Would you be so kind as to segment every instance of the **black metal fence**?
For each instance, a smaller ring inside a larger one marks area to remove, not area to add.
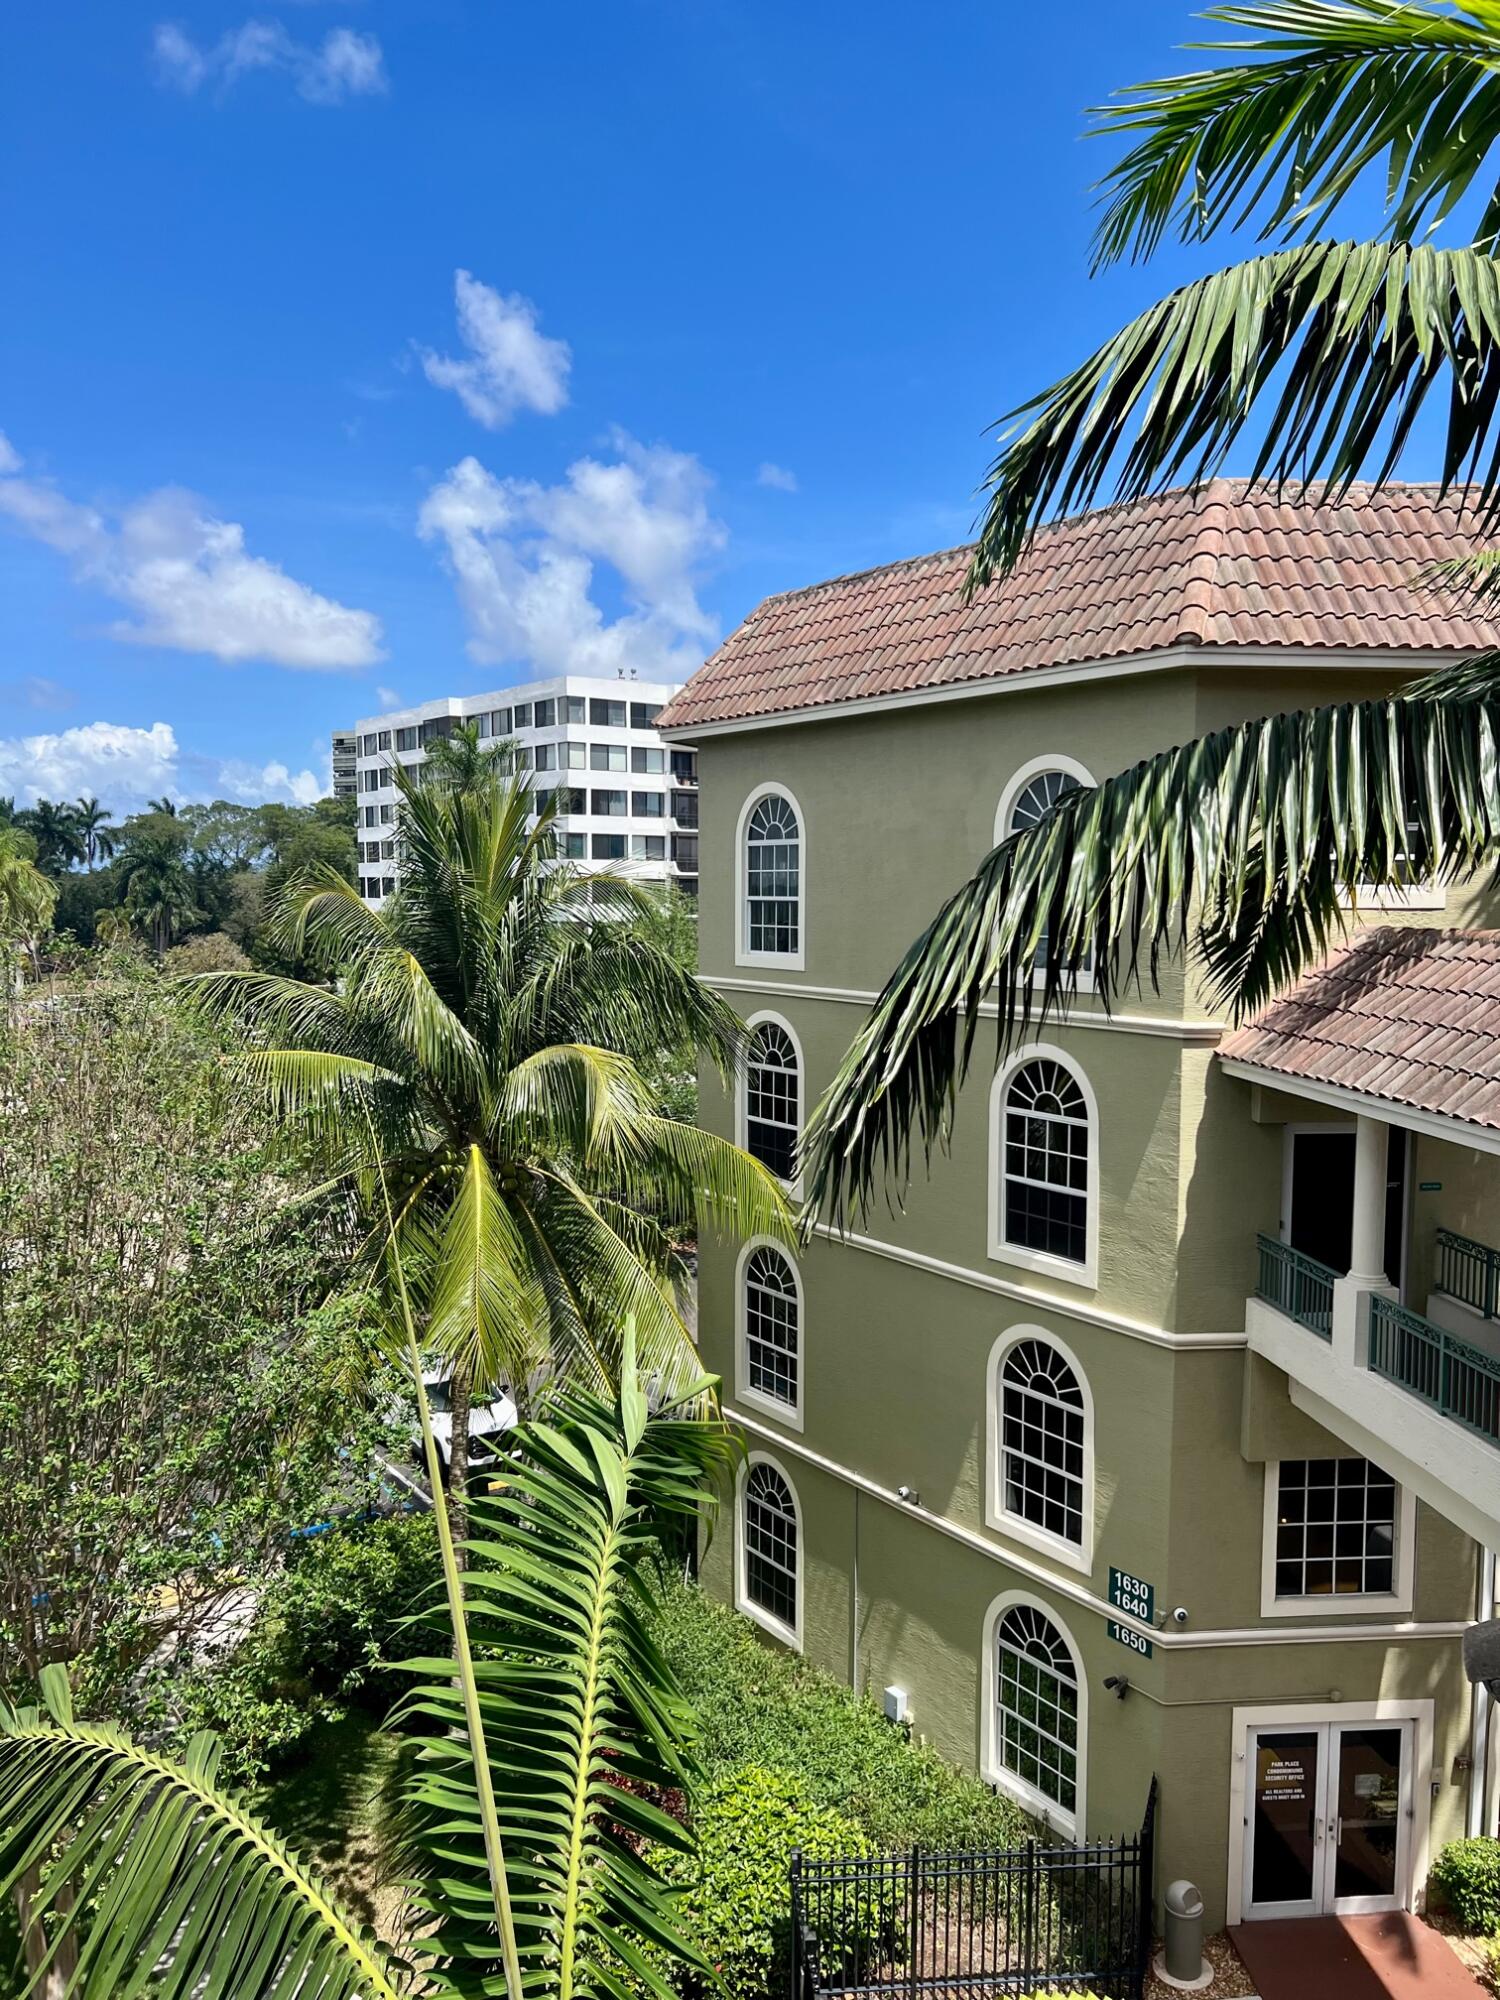
[[[1157,1788],[1153,1779],[1141,1830],[1117,1841],[1055,1846],[1033,1841],[1019,1848],[963,1852],[911,1852],[838,1861],[794,1857],[791,1869],[791,2000],[901,1994],[963,2000],[970,1995],[1025,1995],[1038,1988],[1061,1987],[1121,2000],[1142,2000],[1153,1937],[1154,1830]]]

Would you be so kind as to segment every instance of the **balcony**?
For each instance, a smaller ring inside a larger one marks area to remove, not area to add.
[[[1332,1340],[1334,1287],[1341,1274],[1281,1241],[1262,1235],[1258,1237],[1258,1275],[1255,1295],[1324,1340]]]
[[[1366,1362],[1369,1369],[1494,1446],[1500,1447],[1500,1362],[1447,1330],[1385,1297],[1369,1296]],[[1469,1245],[1468,1250],[1479,1250],[1493,1260],[1495,1253],[1479,1245]],[[1487,1279],[1493,1301],[1493,1270]]]
[[[1500,1287],[1500,1253],[1489,1246],[1440,1227],[1435,1233],[1436,1254],[1433,1289],[1466,1306],[1486,1321],[1497,1317],[1497,1291]]]

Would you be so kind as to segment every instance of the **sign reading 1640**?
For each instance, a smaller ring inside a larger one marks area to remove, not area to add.
[[[1112,1566],[1109,1572],[1109,1600],[1111,1604],[1147,1625],[1154,1624],[1154,1588],[1152,1584]]]

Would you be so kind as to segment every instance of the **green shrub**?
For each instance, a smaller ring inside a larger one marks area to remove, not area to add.
[[[693,1815],[696,1856],[655,1849],[653,1858],[665,1877],[682,1889],[681,1909],[690,1934],[720,1974],[731,2000],[758,2000],[786,1989],[789,1973],[788,1869],[795,1851],[815,1860],[859,1857],[870,1850],[858,1827],[837,1810],[812,1803],[794,1777],[786,1771],[748,1766],[718,1778],[702,1792]],[[874,1944],[877,1925],[873,1909],[855,1906],[840,1934],[819,1940],[827,1952]]]
[[[1481,1936],[1500,1932],[1500,1840],[1488,1836],[1453,1840],[1441,1850],[1430,1870],[1430,1882],[1467,1932]]]
[[[1500,1937],[1495,1937],[1488,1942],[1484,1949],[1483,1979],[1485,1983],[1493,1993],[1500,1994]]]
[[[181,1659],[167,1676],[146,1692],[139,1723],[174,1720],[179,1737],[207,1726],[224,1739],[224,1773],[237,1783],[251,1783],[298,1750],[318,1724],[339,1721],[353,1705],[383,1715],[400,1692],[380,1666],[431,1650],[431,1635],[408,1622],[436,1584],[436,1530],[429,1514],[412,1514],[339,1525],[294,1543],[286,1565],[263,1594],[250,1629],[230,1653]]]
[[[1007,1846],[1034,1831],[1020,1808],[889,1723],[870,1700],[856,1697],[842,1683],[794,1656],[771,1651],[748,1620],[691,1586],[672,1580],[662,1590],[658,1629],[665,1652],[701,1722],[701,1755],[711,1780],[748,1765],[794,1773],[808,1801],[844,1813],[877,1849]]]

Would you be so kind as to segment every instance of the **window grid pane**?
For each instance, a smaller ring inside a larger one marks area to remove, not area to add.
[[[1036,824],[1043,818],[1060,797],[1079,788],[1079,781],[1059,769],[1040,773],[1028,782],[1013,804],[1006,833],[1013,833]],[[1033,964],[1044,967],[1049,933],[1043,929]],[[1079,972],[1087,974],[1092,972],[1092,953],[1088,952],[1079,962]]]
[[[744,1509],[745,1586],[748,1599],[792,1630],[797,1624],[797,1531],[795,1511],[789,1487],[774,1467],[761,1463],[751,1467],[746,1479]]]
[[[1086,1103],[1074,1078],[1056,1062],[1044,1058],[1024,1065],[1009,1085],[1004,1116],[1003,1241],[1079,1263],[1087,1261],[1088,1180],[1090,1138]]]
[[[799,948],[800,832],[795,814],[787,800],[772,794],[758,801],[751,815],[748,829],[746,862],[747,942],[750,951],[792,956]]]
[[[1394,1479],[1363,1458],[1282,1461],[1279,1470],[1275,1556],[1275,1593],[1277,1597],[1388,1595],[1394,1591],[1397,1491]]]
[[[1036,1608],[1017,1604],[1004,1613],[997,1632],[998,1759],[1002,1767],[1069,1812],[1076,1808],[1078,1736],[1078,1688],[1071,1654],[1054,1625]]]
[[[1065,1359],[1048,1343],[1030,1340],[1019,1343],[1006,1357],[1002,1373],[1002,1511],[1020,1517],[1075,1546],[1082,1546],[1084,1525],[1084,1414],[1082,1389]]]
[[[752,1035],[746,1072],[746,1149],[781,1179],[788,1180],[794,1176],[796,1147],[800,1118],[800,1085],[795,1048],[786,1033],[773,1023],[763,1023]]]
[[[748,1387],[795,1409],[798,1392],[798,1309],[794,1276],[785,1259],[772,1249],[762,1248],[753,1252],[746,1266],[746,1355]]]

